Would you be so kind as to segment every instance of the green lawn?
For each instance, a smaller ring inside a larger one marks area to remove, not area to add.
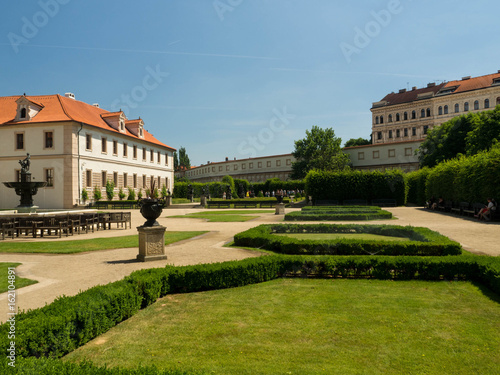
[[[20,263],[0,263],[0,293],[4,293],[4,292],[8,291],[9,282],[8,275],[8,267],[16,267],[22,264]],[[19,277],[16,274],[15,283],[15,288],[16,290],[29,285],[37,283],[37,281]]]
[[[207,211],[194,213],[190,214],[182,215],[168,216],[171,218],[192,218],[205,219],[210,222],[242,222],[257,218],[257,216],[251,214],[272,213],[275,211],[271,210],[229,210],[227,211]]]
[[[373,234],[359,233],[277,233],[272,235],[284,236],[294,238],[301,240],[332,240],[345,239],[377,241],[383,240],[386,241],[409,241],[410,239],[406,237],[398,237],[378,235]]]
[[[114,249],[123,248],[138,247],[138,235],[104,238],[100,238],[81,240],[55,241],[17,242],[4,242],[0,243],[0,253],[42,253],[65,254]],[[208,232],[205,231],[184,231],[182,232],[168,231],[165,234],[165,245],[188,239]]]
[[[469,282],[444,282],[357,280],[280,279],[271,282],[230,289],[189,294],[169,295],[64,358],[70,361],[90,360],[96,364],[134,368],[141,364],[167,369],[195,370],[219,374],[410,374],[443,375],[497,374],[500,367],[500,298],[495,295],[485,295],[479,287]]]

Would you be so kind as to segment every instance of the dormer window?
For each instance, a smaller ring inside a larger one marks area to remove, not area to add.
[[[27,111],[26,108],[21,108],[20,114],[19,117],[21,119],[26,119],[27,115]]]
[[[24,95],[16,100],[17,108],[17,113],[15,121],[29,121],[32,119],[42,110],[44,106],[29,99]]]
[[[121,132],[125,132],[125,124],[124,120],[120,120],[120,130]]]
[[[493,86],[500,85],[500,78],[496,78],[493,80],[493,84],[492,84]]]
[[[141,125],[139,128],[139,137],[143,137],[143,128]]]

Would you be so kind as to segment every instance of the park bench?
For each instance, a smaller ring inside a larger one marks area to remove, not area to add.
[[[452,213],[455,213],[460,215],[462,214],[461,210],[462,211],[460,206],[459,203],[455,202],[454,201],[450,209]]]
[[[16,238],[23,234],[25,235],[29,235],[31,234],[33,238],[37,237],[38,228],[43,224],[43,220],[39,218],[34,219],[29,217],[19,217],[16,221],[14,226],[16,233]]]
[[[219,208],[223,207],[226,208],[230,208],[231,201],[208,201],[207,204],[207,208],[212,208],[216,207]]]
[[[472,204],[472,208],[474,212],[474,215],[478,215],[479,211],[484,208],[487,207],[483,204],[478,202]]]
[[[396,207],[397,205],[397,201],[394,199],[375,199],[371,201],[371,203],[373,206],[384,207]]]
[[[15,222],[13,221],[5,221],[7,222],[2,222],[0,226],[0,231],[2,236],[2,240],[4,240],[6,236],[12,238],[13,240],[16,232],[15,227]]]
[[[117,228],[121,227],[127,229],[127,223],[130,229],[131,227],[131,213],[129,212],[113,212],[108,215],[110,216],[109,217],[107,223],[109,226],[109,230],[111,227],[112,222],[117,224]]]
[[[339,201],[337,200],[316,200],[312,203],[314,203],[314,206],[337,206],[339,205]]]
[[[54,232],[54,235],[58,235],[61,239],[63,231],[66,235],[67,238],[71,232],[72,235],[73,233],[71,230],[70,225],[68,221],[61,217],[53,216],[54,217],[48,216],[44,216],[41,224],[37,226],[37,229],[40,233],[40,237],[44,237],[45,232],[48,235],[52,235],[52,232]]]
[[[345,200],[343,201],[343,205],[347,205],[352,206],[352,205],[357,206],[357,205],[362,206],[367,206],[368,204],[367,200],[357,199],[353,199],[349,200]]]
[[[461,214],[464,215],[468,215],[472,216],[475,214],[473,209],[468,202],[460,202],[459,205],[461,210]]]
[[[247,207],[257,208],[257,202],[237,202],[235,203],[234,204],[234,208],[249,208]]]
[[[278,201],[261,201],[260,204],[260,208],[266,208],[264,207],[274,208],[276,206],[277,202]]]

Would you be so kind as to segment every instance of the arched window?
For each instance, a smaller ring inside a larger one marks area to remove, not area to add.
[[[439,106],[438,111],[438,115],[442,115],[443,113],[443,107],[441,106]]]
[[[425,109],[422,109],[421,112],[421,118],[424,118],[425,116]]]
[[[426,113],[427,117],[431,117],[431,112],[430,108],[427,108]]]
[[[382,116],[380,116],[380,124],[383,124],[384,122],[384,117]]]
[[[458,113],[459,111],[459,104],[457,104],[459,103],[455,104],[455,113]]]
[[[393,118],[392,114],[389,114],[388,118],[388,122],[391,123],[393,122]]]
[[[470,103],[466,102],[464,104],[464,111],[469,111],[469,104]]]
[[[448,105],[445,105],[444,108],[444,114],[448,114],[449,113],[449,109]]]
[[[408,113],[406,112],[404,112],[404,119],[405,121],[408,120]]]
[[[412,112],[412,119],[416,119],[416,112],[414,109]]]
[[[22,108],[20,112],[20,118],[22,119],[26,118],[27,111],[26,108]]]
[[[379,124],[379,118],[377,115],[375,119],[375,124]]]
[[[488,108],[490,107],[490,103],[489,99],[485,99],[484,104],[484,108]]]
[[[479,102],[477,99],[474,103],[474,110],[479,110]]]
[[[397,122],[400,121],[400,115],[398,112],[396,115],[396,120]]]

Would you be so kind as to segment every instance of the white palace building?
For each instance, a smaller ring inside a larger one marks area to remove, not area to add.
[[[101,189],[103,198],[106,199],[105,186],[108,180],[115,182],[115,200],[121,187],[127,195],[129,187],[137,192],[151,186],[153,180],[157,187],[165,186],[172,192],[174,179],[173,162],[173,153],[175,149],[161,142],[144,129],[144,122],[140,118],[128,120],[123,112],[110,112],[100,108],[97,104],[92,105],[76,100],[73,94],[68,93],[64,96],[58,95],[34,96],[18,96],[0,97],[0,182],[18,181],[21,168],[19,162],[30,153],[32,180],[47,182],[47,187],[40,189],[34,199],[34,203],[41,208],[52,209],[71,208],[81,204],[82,189],[87,189],[90,199],[95,188]],[[19,204],[19,198],[13,189],[9,189],[0,183],[0,209],[13,208]]]

